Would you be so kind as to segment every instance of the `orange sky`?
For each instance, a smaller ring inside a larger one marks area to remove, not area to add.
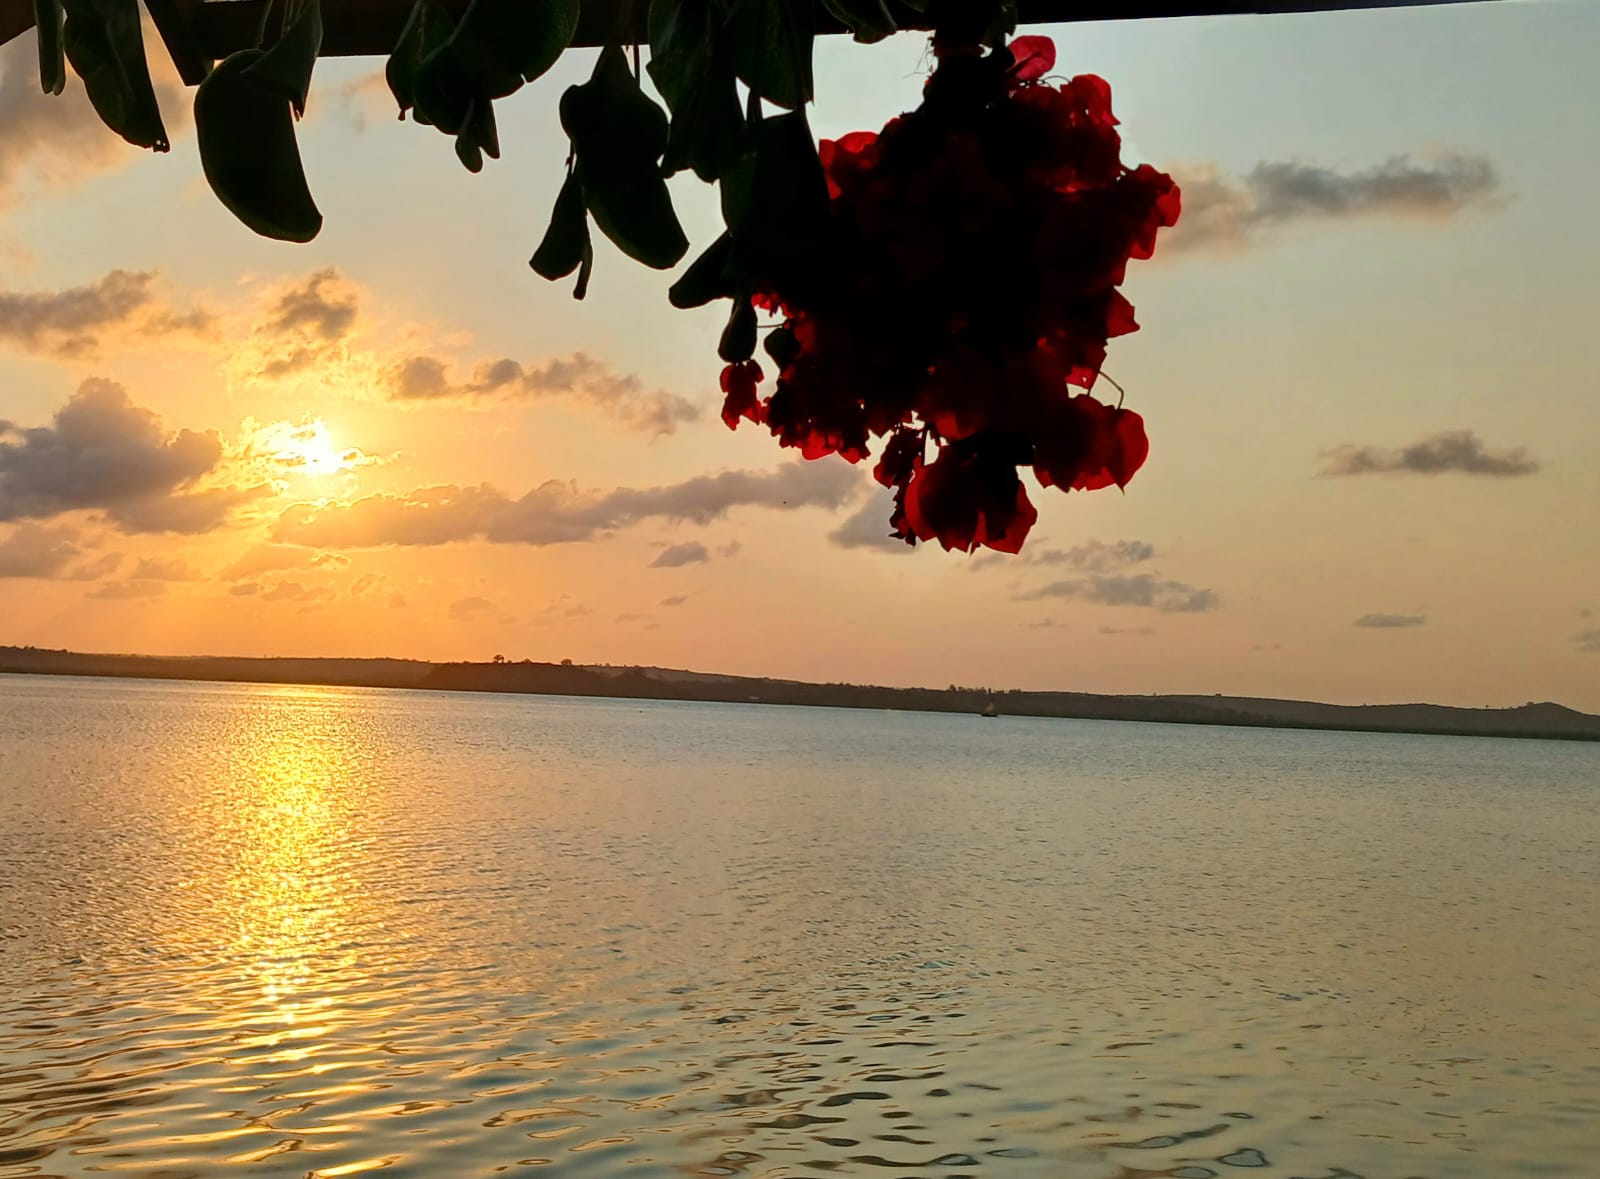
[[[1591,216],[1600,163],[1584,149],[1600,93],[1587,51],[1600,41],[1600,10],[1578,3],[1532,2],[1370,13],[1115,24],[1055,30],[1062,68],[1107,76],[1132,156],[1172,170],[1186,187],[1184,224],[1127,283],[1144,330],[1113,343],[1107,367],[1148,422],[1153,456],[1125,494],[1033,492],[1042,514],[1022,558],[972,557],[883,542],[887,505],[866,474],[834,458],[806,465],[749,427],[730,434],[716,417],[720,311],[673,312],[664,275],[642,270],[603,245],[587,302],[527,270],[562,174],[555,100],[593,61],[584,52],[500,106],[505,158],[470,176],[432,130],[397,121],[372,61],[320,63],[301,145],[327,225],[315,243],[298,248],[253,238],[205,190],[177,83],[161,85],[174,151],[143,156],[98,126],[79,91],[39,97],[30,36],[0,50],[0,643],[139,652],[568,658],[822,679],[1501,705],[1548,698],[1600,712],[1600,431],[1591,340],[1600,236]],[[915,103],[925,60],[916,36],[868,48],[830,39],[818,52],[819,134],[871,127]],[[671,182],[691,242],[716,233],[715,195],[686,175]]]

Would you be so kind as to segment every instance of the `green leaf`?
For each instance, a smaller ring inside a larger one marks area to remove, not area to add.
[[[672,205],[668,188],[657,171],[640,174],[631,182],[592,186],[584,172],[584,199],[596,224],[617,247],[630,257],[654,269],[669,269],[677,264],[687,251],[688,243]]]
[[[246,70],[245,77],[253,84],[283,97],[291,103],[297,116],[304,115],[312,72],[321,48],[323,29],[320,0],[289,0],[284,27],[279,39],[267,49],[263,56]]]
[[[652,0],[649,24],[651,59],[647,70],[673,115],[662,167],[668,176],[690,167],[705,181],[714,183],[741,153],[745,139],[732,56],[720,10],[708,0]]]
[[[736,286],[729,272],[734,255],[733,240],[725,231],[692,263],[678,280],[669,288],[668,297],[672,306],[681,309],[695,308],[720,298],[730,298],[736,296]]]
[[[485,155],[495,159],[499,158],[500,150],[492,100],[482,97],[473,99],[470,110],[456,139],[456,154],[467,169],[474,173],[481,171]]]
[[[468,73],[489,80],[515,74],[518,84],[532,81],[547,72],[569,45],[577,28],[580,0],[472,0],[452,38],[452,48]],[[503,97],[517,87],[498,93],[504,82],[498,80],[495,87],[484,90],[492,97]]]
[[[194,118],[201,160],[206,179],[223,204],[254,232],[278,240],[305,242],[316,237],[323,220],[309,192],[296,140],[290,101],[260,87],[246,75],[264,56],[262,49],[246,49],[233,54],[218,64],[200,85],[195,98]]]
[[[431,124],[447,134],[457,135],[471,114],[474,101],[482,92],[478,82],[464,70],[446,42],[423,57],[414,76],[414,109],[416,121]]]
[[[787,109],[798,109],[813,98],[812,47],[814,36],[812,0],[736,0],[728,23],[737,76],[763,98]]]
[[[45,93],[57,96],[63,92],[66,78],[66,68],[62,32],[64,16],[61,0],[34,0],[34,7],[41,85]]]
[[[544,236],[529,262],[530,267],[543,277],[552,281],[564,277],[581,268],[579,286],[581,291],[586,291],[589,271],[592,267],[593,255],[581,182],[574,170],[569,173],[557,197],[549,225]],[[582,292],[574,296],[582,299]]]
[[[647,31],[651,57],[647,69],[656,87],[671,109],[676,111],[684,95],[693,88],[697,76],[704,70],[721,25],[720,17],[712,10],[711,0],[651,0],[648,14]]]
[[[612,46],[602,51],[589,82],[568,88],[560,102],[560,119],[583,165],[585,187],[604,186],[617,182],[633,183],[640,169],[653,170],[668,143],[668,120],[661,108],[643,93],[620,48]]]
[[[401,117],[415,105],[416,75],[424,59],[444,45],[453,33],[453,17],[435,0],[418,0],[410,14],[399,39],[387,62],[385,71],[387,83],[399,106]]]
[[[729,171],[720,185],[723,217],[743,262],[755,274],[769,274],[793,262],[813,258],[826,229],[829,203],[826,180],[805,115],[798,111],[762,120],[755,132],[754,149]]]
[[[882,0],[823,0],[824,5],[834,17],[846,25],[852,32],[856,41],[863,43],[874,43],[894,34],[898,27]]]
[[[132,144],[164,152],[170,149],[144,55],[137,0],[64,0],[65,22],[62,35],[64,55],[83,81],[91,102],[103,122]]]
[[[754,356],[757,332],[757,316],[754,308],[747,298],[735,297],[728,322],[719,340],[719,357],[727,363],[738,363],[749,360]]]

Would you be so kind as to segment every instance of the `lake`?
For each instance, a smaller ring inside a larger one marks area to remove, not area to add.
[[[1382,1179],[1600,1175],[1600,746],[1557,742],[1303,732],[685,703],[0,676],[0,1176],[483,1176],[523,1170],[577,1176],[970,1176],[974,1179]]]

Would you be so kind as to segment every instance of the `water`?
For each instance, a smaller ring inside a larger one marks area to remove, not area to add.
[[[523,1170],[578,1176],[912,1176],[1075,1179],[1584,1176],[1600,1172],[1600,747],[1569,744],[639,702],[0,677],[0,1176],[476,1176]]]

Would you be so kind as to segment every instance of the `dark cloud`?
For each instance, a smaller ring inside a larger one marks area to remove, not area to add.
[[[1220,608],[1221,600],[1214,590],[1191,585],[1182,581],[1162,579],[1150,573],[1132,575],[1109,573],[1092,573],[1088,578],[1057,581],[1020,595],[1017,600],[1035,600],[1053,597],[1079,599],[1104,605],[1148,608],[1167,613],[1189,613],[1207,612]]]
[[[103,584],[89,593],[86,597],[104,600],[132,600],[162,597],[167,591],[167,583],[160,581],[123,581]]]
[[[889,521],[892,510],[891,499],[874,493],[863,504],[828,535],[827,540],[840,548],[861,548],[884,553],[902,555],[911,553],[915,550],[902,540],[892,535]]]
[[[1161,248],[1164,253],[1199,248],[1241,250],[1258,237],[1289,224],[1359,219],[1403,218],[1444,221],[1471,207],[1498,205],[1504,196],[1495,164],[1485,157],[1460,153],[1445,153],[1421,159],[1402,154],[1365,170],[1345,172],[1300,162],[1263,162],[1241,179],[1225,175],[1213,165],[1174,169],[1183,191],[1183,212],[1178,227],[1163,234]]]
[[[256,578],[265,573],[298,568],[311,568],[343,565],[348,563],[348,559],[334,554],[321,554],[315,550],[295,545],[261,544],[249,550],[218,574],[224,581],[239,581]]]
[[[1425,625],[1427,619],[1425,615],[1416,614],[1386,613],[1367,613],[1354,620],[1353,626],[1362,628],[1387,629],[1413,628]]]
[[[703,563],[710,560],[709,552],[703,544],[697,541],[689,541],[667,547],[649,565],[653,568],[673,568],[695,563]]]
[[[170,435],[154,412],[134,404],[120,384],[93,377],[56,413],[52,427],[25,428],[0,420],[0,521],[42,519],[77,510],[97,509],[126,532],[203,532],[219,526],[234,508],[256,492],[233,488],[193,489],[194,482],[215,470],[224,451],[217,433],[183,430]]]
[[[61,96],[45,95],[40,89],[35,36],[30,31],[0,48],[0,205],[12,202],[24,189],[64,188],[141,156],[105,127],[90,104],[77,77],[69,70],[67,89]],[[157,97],[169,136],[175,137],[186,130],[191,103],[164,52],[158,48],[149,55]],[[153,45],[151,29],[145,28],[147,45]]]
[[[155,558],[146,558],[139,561],[130,576],[134,580],[143,580],[177,582],[199,580],[200,573],[181,558],[166,560]]]
[[[68,359],[95,357],[105,344],[114,340],[146,342],[176,334],[203,334],[214,329],[214,317],[202,310],[177,311],[161,303],[155,290],[156,273],[114,270],[86,285],[55,291],[0,291],[0,341],[23,350]]]
[[[448,608],[448,612],[451,618],[461,621],[469,620],[485,612],[492,612],[496,610],[494,603],[480,596],[470,596],[453,601]]]
[[[672,434],[680,423],[699,419],[702,408],[679,395],[647,390],[637,375],[617,373],[612,367],[581,352],[528,367],[510,358],[479,364],[468,382],[451,382],[445,361],[429,355],[414,355],[391,368],[388,378],[390,396],[396,400],[414,402],[479,398],[530,399],[560,396],[582,401],[606,411],[630,427],[658,435]]]
[[[87,555],[79,540],[79,531],[70,527],[24,523],[11,530],[0,542],[0,579],[17,578],[61,579],[87,581],[109,575],[121,564],[121,554],[107,553],[81,564],[74,564]]]
[[[1326,452],[1322,475],[1345,476],[1375,473],[1403,473],[1428,475],[1451,473],[1497,477],[1527,476],[1538,471],[1541,465],[1522,447],[1499,450],[1487,450],[1472,430],[1458,430],[1439,433],[1399,449],[1388,449],[1369,446],[1344,445]]]
[[[550,481],[514,500],[489,485],[464,488],[452,485],[420,488],[402,496],[379,494],[344,504],[295,504],[285,510],[273,527],[273,541],[334,549],[388,546],[429,546],[471,540],[540,546],[587,541],[651,518],[707,525],[736,507],[755,506],[787,510],[810,506],[837,508],[859,487],[858,473],[844,463],[795,463],[767,472],[729,471],[653,488],[620,488],[604,493],[581,493],[568,483]]]
[[[1600,628],[1591,628],[1580,632],[1573,636],[1574,647],[1577,652],[1588,654],[1600,654]]]
[[[261,326],[261,330],[272,335],[303,335],[319,341],[332,343],[344,339],[354,326],[358,313],[358,295],[353,285],[334,268],[330,267],[315,272],[282,290],[274,299]]]
[[[666,597],[661,600],[659,604],[662,607],[677,607],[686,603],[688,599],[688,595],[680,594]]]

